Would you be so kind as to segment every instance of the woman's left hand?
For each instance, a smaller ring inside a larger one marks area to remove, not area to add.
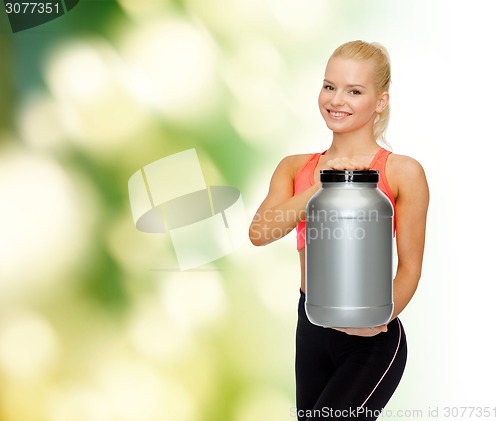
[[[383,332],[387,332],[388,329],[386,324],[378,326],[367,328],[332,328],[334,329],[347,334],[357,336],[370,337],[378,335],[378,334]]]

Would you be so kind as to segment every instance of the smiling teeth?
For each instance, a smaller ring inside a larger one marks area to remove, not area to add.
[[[339,112],[331,112],[329,113],[333,115],[333,116],[338,117],[348,116],[350,115],[349,113]]]

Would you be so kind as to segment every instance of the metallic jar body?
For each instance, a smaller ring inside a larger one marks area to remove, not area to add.
[[[378,188],[378,171],[346,171],[322,170],[321,175],[322,187],[309,201],[306,208],[307,217],[306,226],[306,313],[312,324],[328,327],[372,327],[387,323],[393,313],[393,281],[392,276],[393,220],[394,211],[390,200]]]

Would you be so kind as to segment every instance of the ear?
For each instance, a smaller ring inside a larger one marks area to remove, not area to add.
[[[388,105],[389,103],[389,99],[390,97],[388,91],[384,92],[380,95],[377,103],[376,112],[380,114]]]

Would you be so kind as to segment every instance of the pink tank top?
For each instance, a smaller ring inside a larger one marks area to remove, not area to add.
[[[314,184],[314,173],[321,155],[323,155],[326,151],[322,153],[317,153],[312,155],[309,159],[296,173],[294,181],[294,195],[303,192]],[[370,165],[370,169],[379,170],[379,180],[378,187],[390,200],[395,211],[396,207],[394,197],[386,177],[386,161],[391,152],[383,148],[381,148],[374,157]],[[305,245],[305,233],[306,221],[302,220],[296,227],[297,233],[297,250],[301,250]],[[394,214],[394,227],[396,220],[396,214]]]

